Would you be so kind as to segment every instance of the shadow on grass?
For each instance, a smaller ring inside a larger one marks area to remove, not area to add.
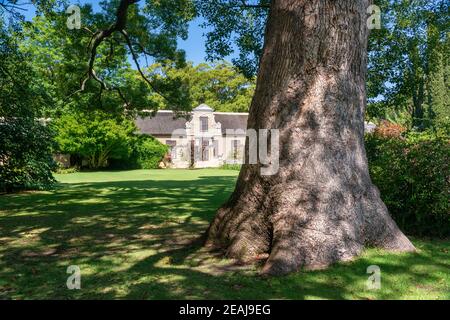
[[[387,255],[372,251],[354,262],[338,265],[325,271],[303,272],[279,278],[263,278],[257,275],[257,268],[239,266],[203,249],[200,239],[218,207],[227,199],[234,185],[235,177],[209,176],[193,180],[96,182],[60,185],[55,191],[0,196],[0,299],[53,298],[67,299],[78,298],[179,299],[187,298],[200,299],[294,299],[315,298],[336,299],[397,298],[431,296],[435,295],[439,298],[449,298],[448,290],[448,242],[431,244],[422,242],[415,242],[421,250],[419,254]],[[379,265],[382,271],[382,291],[372,292],[366,290],[366,267],[373,264]],[[82,273],[82,290],[68,290],[66,268],[70,265],[79,265]]]

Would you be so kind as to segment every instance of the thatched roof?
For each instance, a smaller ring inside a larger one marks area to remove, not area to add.
[[[221,123],[222,131],[223,134],[225,134],[227,129],[233,129],[235,130],[240,129],[246,131],[247,125],[248,114],[246,113],[214,113],[215,119],[215,121]]]
[[[154,135],[171,135],[175,130],[180,129],[185,129],[185,125],[187,121],[185,118],[176,118],[174,113],[171,111],[162,110],[164,111],[158,111],[154,117],[144,117],[146,118],[138,117],[135,122],[141,133],[145,134]]]
[[[161,110],[163,111],[158,111],[154,117],[137,118],[135,122],[141,133],[153,135],[171,135],[176,129],[185,129],[187,120],[184,118],[176,118],[174,112],[167,110]],[[215,121],[221,123],[222,133],[225,134],[227,129],[231,129],[238,130],[236,129],[246,130],[248,114],[244,113],[228,113],[214,112]],[[200,110],[194,109],[194,111],[210,111],[202,109]]]

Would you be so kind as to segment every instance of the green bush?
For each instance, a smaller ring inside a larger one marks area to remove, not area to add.
[[[450,235],[450,212],[449,208],[450,180],[449,164],[450,160],[450,145],[448,136],[438,136],[434,134],[424,133],[426,134],[411,134],[406,137],[385,137],[375,134],[366,135],[366,147],[370,171],[373,182],[380,190],[381,196],[394,219],[402,230],[411,235],[444,237]]]
[[[39,189],[49,189],[55,182],[51,171],[56,168],[56,164],[53,160],[52,155],[52,133],[49,128],[32,119],[22,118],[11,118],[0,121],[0,191],[5,192],[10,192],[22,190]]]
[[[223,164],[220,168],[220,169],[227,170],[231,170],[240,171],[241,169],[241,164],[228,164],[227,163]]]
[[[146,169],[153,169],[158,168],[161,161],[168,152],[168,146],[160,142],[152,136],[144,135],[140,135],[137,140],[136,145],[136,155],[137,161],[139,168]]]
[[[111,159],[109,167],[111,169],[118,169],[122,170],[135,169],[155,169],[159,168],[159,163],[161,162],[168,151],[168,145],[163,144],[153,137],[148,135],[143,134],[141,135],[135,135],[130,145],[132,150],[129,157],[120,159]]]
[[[70,174],[79,172],[79,169],[76,167],[72,167],[68,168],[57,168],[55,172],[58,174]]]

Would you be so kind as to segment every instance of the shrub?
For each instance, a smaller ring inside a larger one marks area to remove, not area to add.
[[[392,137],[401,137],[402,134],[406,131],[405,127],[399,124],[390,122],[385,120],[383,120],[375,129],[374,131],[375,135],[387,138]]]
[[[153,137],[148,135],[143,134],[134,136],[130,146],[132,150],[129,157],[120,159],[111,159],[109,166],[110,169],[118,169],[122,170],[131,169],[157,169],[167,154],[168,150],[168,145],[163,144]]]
[[[421,236],[435,236],[442,237],[450,235],[450,212],[449,208],[450,180],[449,166],[450,158],[450,146],[448,136],[439,136],[427,133],[423,134],[411,134],[404,137],[388,137],[375,133],[366,136],[366,146],[371,177],[380,190],[381,196],[399,227],[409,234]]]
[[[79,169],[76,167],[72,167],[68,168],[57,168],[56,171],[57,174],[70,174],[79,172]]]
[[[241,169],[241,164],[228,164],[227,163],[223,164],[220,168],[220,169],[229,170],[233,170],[240,171]]]
[[[3,192],[10,192],[22,190],[37,189],[47,189],[53,186],[55,182],[51,171],[57,167],[52,157],[52,133],[49,128],[32,119],[22,118],[10,118],[4,119],[0,122],[0,189]]]
[[[161,161],[168,152],[168,145],[163,144],[153,137],[148,135],[140,135],[137,140],[136,145],[136,157],[139,168],[146,169],[153,169],[158,168]]]

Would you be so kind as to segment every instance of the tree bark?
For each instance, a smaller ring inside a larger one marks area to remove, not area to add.
[[[243,165],[234,191],[230,198],[219,210],[208,231],[207,245],[224,249],[227,256],[248,262],[262,256],[269,256],[261,272],[269,274],[283,274],[303,268],[310,269],[323,268],[337,261],[348,260],[360,254],[365,246],[374,246],[396,251],[415,251],[414,247],[398,228],[390,216],[369,176],[364,144],[364,115],[366,104],[367,37],[366,10],[370,4],[370,0],[273,0],[271,6],[265,36],[265,42],[255,94],[251,105],[248,122],[248,129],[278,129],[280,136],[279,171],[271,176],[260,175],[262,164]],[[247,157],[249,148],[247,143],[246,148]]]

